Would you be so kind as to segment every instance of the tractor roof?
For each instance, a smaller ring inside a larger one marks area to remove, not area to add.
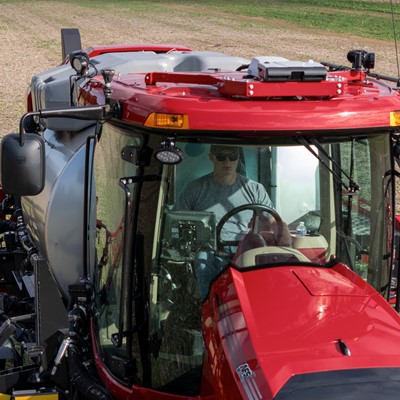
[[[199,131],[244,131],[256,133],[260,131],[298,132],[313,131],[381,129],[397,125],[395,112],[400,109],[400,98],[397,89],[385,81],[371,78],[366,69],[345,67],[333,69],[312,61],[304,62],[292,61],[279,57],[256,57],[251,60],[215,52],[195,52],[183,46],[167,45],[128,45],[122,46],[99,46],[88,49],[90,62],[97,72],[90,78],[81,82],[80,104],[104,104],[104,80],[99,71],[112,69],[115,73],[111,85],[113,103],[118,102],[121,110],[120,118],[125,122],[148,128]],[[71,74],[70,64],[34,77],[34,85],[42,91],[42,81],[57,87],[55,82],[68,81]],[[51,108],[53,101],[60,100],[53,91],[40,100],[42,104]],[[167,123],[161,122],[166,114],[171,116]]]

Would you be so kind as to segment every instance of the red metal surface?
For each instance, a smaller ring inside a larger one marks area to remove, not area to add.
[[[196,76],[189,74],[132,74],[124,76],[113,82],[113,97],[121,100],[123,120],[142,126],[151,112],[170,113],[184,113],[188,115],[189,130],[247,131],[247,137],[260,135],[256,131],[273,131],[292,135],[303,131],[340,130],[357,130],[389,127],[390,121],[389,110],[398,110],[399,93],[383,82],[359,81],[350,76],[351,82],[343,72],[343,93],[335,96],[317,98],[319,92],[321,96],[327,95],[322,91],[325,87],[331,90],[330,82],[313,82],[309,83],[289,82],[282,84],[267,82],[252,82],[267,96],[270,91],[272,98],[265,102],[266,97],[253,97],[244,95],[249,89],[249,82],[238,80],[242,75],[238,73],[227,74],[223,80],[219,73]],[[101,104],[104,100],[102,78],[89,81],[81,92],[81,101],[85,104]],[[293,93],[285,88],[304,87],[308,90],[312,87],[311,97],[305,101],[286,97]],[[156,83],[160,75],[164,80],[177,81]],[[225,88],[221,88],[221,83],[225,83]],[[227,96],[224,90],[228,91],[231,95]],[[146,76],[147,81],[154,84],[146,84]]]
[[[237,363],[248,363],[254,374],[254,383],[265,399],[272,399],[292,375],[328,370],[352,369],[370,367],[388,367],[397,365],[400,357],[400,333],[398,327],[398,316],[384,299],[360,278],[343,265],[339,264],[331,269],[304,267],[280,267],[242,273],[235,270],[228,271],[217,281],[210,300],[204,307],[205,341],[210,357],[211,367],[219,384],[216,388],[221,398],[235,398],[239,392],[245,399],[244,388],[235,370]],[[351,357],[343,356],[338,344],[339,339],[343,340],[351,351]],[[215,350],[223,348],[223,356]],[[216,304],[215,296],[218,296],[220,304]]]
[[[152,51],[156,53],[166,53],[172,51],[189,51],[190,53],[191,49],[185,46],[180,45],[168,44],[164,45],[144,44],[128,44],[124,45],[112,45],[92,46],[85,50],[90,58],[97,56],[101,54],[119,52],[129,52],[148,51]]]
[[[27,94],[26,101],[26,111],[29,112],[33,111],[32,94],[30,90]]]
[[[395,218],[395,225],[397,230],[400,230],[400,215],[396,215]]]
[[[231,96],[242,96],[252,98],[282,96],[282,92],[287,96],[294,96],[327,97],[340,96],[346,92],[347,85],[347,81],[342,80],[338,81],[304,82],[264,82],[245,79],[230,79],[230,75],[224,76],[214,76],[209,74],[189,73],[168,73],[152,72],[145,75],[145,82],[148,86],[163,82],[183,84],[212,85],[216,87],[221,94]]]
[[[215,399],[226,399],[247,398],[249,390],[265,399],[272,399],[293,375],[322,371],[364,368],[397,367],[400,357],[400,333],[398,327],[398,315],[380,295],[358,276],[341,263],[329,269],[303,266],[270,268],[242,273],[233,269],[227,270],[215,283],[207,300],[203,306],[203,331],[208,361],[204,366],[204,375],[208,378],[198,399],[206,399],[212,392]],[[93,342],[96,363],[101,377],[114,399],[150,400],[159,399],[169,400],[191,398],[161,393],[138,386],[126,387],[117,381],[108,373],[101,360]],[[346,357],[340,350],[338,339],[343,340],[351,351],[351,357]],[[238,371],[249,371],[247,378],[239,378]]]

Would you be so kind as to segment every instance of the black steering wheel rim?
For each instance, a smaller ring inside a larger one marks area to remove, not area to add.
[[[246,210],[250,210],[254,212],[252,216],[260,217],[262,212],[268,212],[275,220],[277,224],[276,242],[279,243],[283,235],[284,231],[283,225],[283,221],[281,217],[276,210],[268,206],[261,204],[256,204],[245,204],[234,208],[229,211],[222,217],[218,223],[216,228],[217,248],[221,250],[225,246],[233,246],[238,245],[239,241],[225,241],[221,239],[221,232],[222,228],[229,219],[234,215],[242,211]]]

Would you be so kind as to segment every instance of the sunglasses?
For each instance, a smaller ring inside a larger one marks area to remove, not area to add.
[[[225,161],[227,157],[229,160],[230,161],[234,161],[238,160],[239,156],[239,153],[235,152],[231,153],[226,153],[223,152],[219,153],[215,153],[215,157],[217,161]]]

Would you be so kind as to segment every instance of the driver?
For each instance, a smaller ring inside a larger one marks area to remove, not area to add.
[[[209,211],[215,214],[217,224],[229,211],[246,204],[258,204],[274,209],[273,205],[263,185],[237,173],[240,152],[239,147],[219,145],[211,145],[209,156],[214,168],[212,172],[187,184],[176,203],[174,209],[184,211]],[[194,265],[196,278],[198,282],[201,298],[205,298],[208,293],[210,282],[222,271],[229,261],[228,260],[205,251],[199,251],[196,255],[196,260]],[[247,210],[233,215],[222,227],[220,238],[224,241],[240,241],[249,230],[249,224],[253,215],[253,211]],[[282,222],[285,229],[278,245],[289,246],[291,242],[290,235],[286,225]],[[275,234],[278,229],[277,222],[269,216],[264,219]]]
[[[273,205],[263,185],[237,173],[240,152],[238,147],[219,145],[211,145],[210,150],[209,157],[214,167],[212,172],[189,183],[182,192],[175,205],[174,209],[185,211],[207,211],[215,213],[217,224],[227,212],[239,206],[247,204],[261,204],[273,209]],[[252,216],[252,211],[242,211],[231,218],[225,223],[222,229],[221,236],[222,240],[239,240],[243,234],[248,232],[248,225]]]

